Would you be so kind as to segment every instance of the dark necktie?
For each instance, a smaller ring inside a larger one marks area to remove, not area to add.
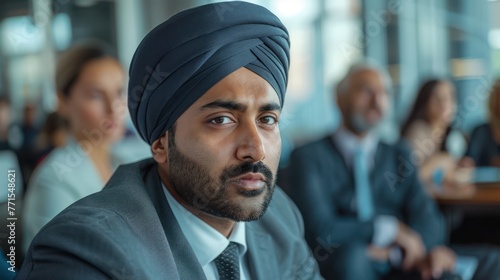
[[[215,259],[215,263],[217,268],[220,280],[240,280],[239,256],[238,245],[231,241],[227,248]]]

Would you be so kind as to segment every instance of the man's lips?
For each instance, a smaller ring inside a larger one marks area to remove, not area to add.
[[[262,174],[258,173],[247,173],[245,174],[237,177],[233,179],[231,179],[231,183],[235,184],[239,187],[247,191],[259,190],[265,186],[266,182],[265,178]]]
[[[256,180],[265,181],[265,177],[262,174],[258,173],[247,173],[243,175],[235,178],[237,180]]]

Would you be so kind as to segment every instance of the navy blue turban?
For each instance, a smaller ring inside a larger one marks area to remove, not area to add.
[[[287,30],[275,15],[263,7],[245,2],[222,2],[202,6],[183,11],[175,15],[149,32],[138,47],[131,62],[130,72],[128,105],[132,120],[141,137],[150,144],[161,137],[191,105],[220,80],[241,67],[245,67],[265,79],[276,91],[282,105],[284,100],[287,83],[289,63],[289,39]]]

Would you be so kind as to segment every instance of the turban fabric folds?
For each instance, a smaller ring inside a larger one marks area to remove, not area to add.
[[[129,74],[128,105],[132,120],[141,137],[150,144],[162,136],[189,107],[216,83],[239,68],[245,67],[262,77],[275,89],[282,105],[284,100],[288,76],[289,60],[289,39],[287,30],[276,16],[264,7],[244,2],[220,2],[189,9],[175,15],[149,32],[137,48],[131,63]]]

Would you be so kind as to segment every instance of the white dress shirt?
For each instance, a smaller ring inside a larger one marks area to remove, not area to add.
[[[247,250],[245,228],[245,222],[236,222],[230,235],[228,238],[197,217],[189,211],[176,200],[162,183],[163,190],[169,205],[182,231],[192,248],[208,280],[215,280],[219,279],[216,265],[214,261],[226,248],[230,242],[234,242],[238,244],[239,250],[240,272],[240,280],[250,279],[247,265],[244,257]]]
[[[338,148],[348,167],[348,168],[352,169],[355,153],[359,148],[363,149],[366,155],[367,165],[370,171],[372,170],[375,163],[375,156],[379,142],[379,138],[374,135],[370,134],[363,138],[360,138],[341,126],[332,136],[334,142]],[[385,247],[394,242],[398,232],[398,221],[396,217],[388,215],[377,215],[374,219],[374,234],[372,238],[372,245],[380,247]]]

